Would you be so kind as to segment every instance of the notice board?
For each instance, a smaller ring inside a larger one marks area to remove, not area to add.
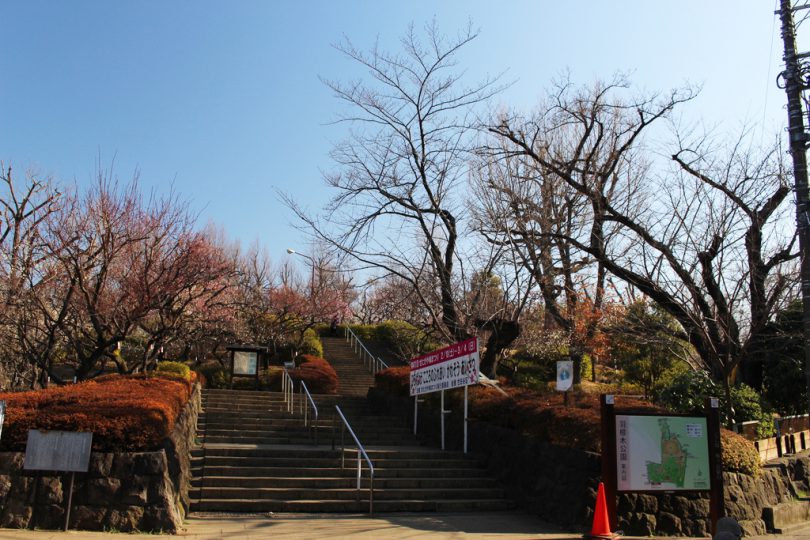
[[[87,472],[92,444],[92,432],[47,431],[29,430],[24,461],[24,469],[69,472]]]

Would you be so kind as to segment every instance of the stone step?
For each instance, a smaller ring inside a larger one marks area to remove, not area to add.
[[[229,457],[274,458],[298,458],[304,460],[312,458],[332,458],[337,459],[341,457],[341,451],[340,447],[333,449],[328,445],[322,445],[318,447],[286,447],[282,446],[263,448],[217,446],[209,446],[205,448],[195,448],[192,452],[192,457],[212,457],[216,456]],[[460,452],[446,451],[431,448],[411,447],[404,447],[400,448],[386,447],[381,448],[370,447],[365,450],[373,461],[384,461],[390,459],[406,460],[411,459],[466,463],[471,466],[480,466],[479,462],[472,456],[466,456]],[[356,458],[357,453],[354,448],[346,448],[345,454],[347,460]]]
[[[249,413],[242,417],[237,413],[224,412],[220,413],[207,413],[198,420],[198,424],[206,425],[228,423],[233,427],[243,426],[243,420],[246,425],[262,425],[303,423],[304,415],[297,412],[293,415],[285,412],[271,411],[257,413]],[[364,415],[360,413],[352,412],[348,413],[344,411],[344,415],[352,427],[356,425],[385,426],[395,426],[409,429],[413,426],[401,420],[378,415]],[[319,409],[317,417],[319,421],[330,424],[340,422],[339,417],[329,409],[323,410]],[[310,408],[307,415],[307,419],[315,419],[313,412]]]
[[[295,405],[291,411],[284,406],[237,409],[225,405],[217,407],[208,406],[203,408],[203,413],[207,416],[215,415],[220,416],[256,418],[260,418],[267,415],[269,411],[275,414],[286,415],[290,417],[301,417],[301,406],[299,401],[296,401]],[[345,416],[350,419],[354,416],[387,418],[390,422],[391,418],[384,415],[375,414],[369,410],[367,405],[363,406],[350,404],[349,406],[340,405],[341,409]],[[319,412],[323,412],[324,416],[331,416],[335,410],[334,405],[315,402]]]
[[[253,476],[265,478],[296,477],[306,477],[310,476],[319,478],[332,477],[350,478],[356,482],[356,461],[351,461],[352,466],[342,469],[338,466],[334,467],[316,468],[263,467],[217,466],[206,463],[203,468],[202,464],[191,468],[196,477],[194,481],[199,481],[199,473],[204,470],[207,482],[209,477],[238,477]],[[470,478],[481,479],[486,478],[486,471],[478,468],[450,468],[446,467],[436,468],[399,468],[375,467],[375,479],[380,478],[420,478],[429,476],[436,479],[453,478]]]
[[[334,406],[338,404],[367,450],[375,469],[375,511],[386,512],[506,510],[515,506],[476,460],[460,453],[422,447],[404,420],[377,414],[369,408],[365,395],[373,379],[348,351],[345,361],[337,359],[333,364],[342,382],[339,388],[342,395],[313,395],[319,411],[318,446],[310,436],[315,431],[303,426],[299,395],[295,401],[295,414],[289,412],[281,394],[227,390],[205,395],[205,408],[197,423],[204,447],[192,449],[192,511],[207,512],[368,512],[368,491],[356,489],[357,450],[346,448],[341,468],[341,450],[332,448]],[[369,484],[367,464],[362,460],[362,487]]]
[[[197,495],[200,500],[216,499],[221,500],[260,500],[264,499],[275,500],[312,500],[316,499],[337,500],[355,500],[357,496],[357,489],[353,487],[343,488],[294,488],[272,487],[251,488],[243,487],[209,487],[205,486],[197,490]],[[422,500],[451,499],[455,500],[498,499],[503,498],[503,490],[496,488],[439,488],[407,489],[380,489],[375,484],[374,495],[375,501],[392,500]],[[368,476],[361,481],[361,489],[368,489]]]
[[[777,534],[785,534],[781,531],[788,530],[792,527],[802,528],[810,525],[810,500],[798,500],[781,503],[771,507],[763,508],[762,516],[768,531]]]
[[[202,500],[192,501],[191,512],[225,512],[248,513],[282,512],[293,513],[366,513],[369,509],[367,492],[361,491],[360,500],[271,500],[267,499],[251,500]],[[515,508],[514,503],[505,499],[453,500],[377,500],[375,490],[374,513],[403,512],[460,512],[483,511],[501,511]]]
[[[208,470],[204,480],[196,478],[191,485],[196,488],[216,488],[221,487],[234,488],[238,487],[247,488],[259,488],[270,486],[274,488],[323,489],[354,489],[356,485],[356,468],[340,470],[348,474],[340,476],[250,476],[214,476]],[[379,477],[375,468],[375,489],[441,489],[445,488],[462,489],[492,489],[497,487],[493,479],[476,477],[421,477],[417,476],[399,477],[395,476]]]
[[[224,434],[205,434],[200,437],[204,443],[210,444],[253,445],[260,445],[305,444],[316,437],[322,445],[331,445],[332,441],[331,430],[310,431],[270,432],[260,434],[243,435],[238,433]],[[367,434],[362,437],[369,444],[384,446],[392,446],[402,442],[402,436],[396,433]],[[336,437],[335,442],[337,447],[340,447],[340,438]]]
[[[205,470],[211,466],[252,467],[282,467],[313,468],[328,468],[340,466],[339,457],[331,458],[313,458],[279,457],[250,457],[205,455]],[[422,469],[461,468],[470,467],[470,463],[465,460],[407,459],[396,459],[376,460],[372,458],[375,468]],[[356,458],[347,456],[345,462],[356,463]]]

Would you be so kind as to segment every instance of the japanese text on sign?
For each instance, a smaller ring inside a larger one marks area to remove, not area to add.
[[[452,345],[410,360],[410,395],[414,396],[426,393],[466,386],[477,382],[480,362],[477,339],[473,338]]]

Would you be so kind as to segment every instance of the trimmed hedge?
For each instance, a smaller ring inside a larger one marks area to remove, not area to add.
[[[385,392],[393,395],[402,396],[409,396],[410,374],[410,366],[398,366],[381,370],[375,374],[375,386]]]
[[[334,369],[325,359],[309,355],[300,355],[301,364],[289,372],[291,376],[294,380],[303,380],[311,394],[336,394],[338,387],[338,378]]]
[[[190,380],[191,376],[191,370],[188,365],[180,362],[170,361],[163,361],[158,364],[156,371],[162,374],[166,373],[169,374],[174,374],[182,377],[185,379]]]
[[[469,389],[469,414],[471,418],[519,431],[524,434],[563,447],[574,448],[600,453],[601,448],[599,395],[577,392],[569,393],[569,405],[565,407],[563,393],[552,391],[546,392],[510,387],[503,387],[505,395],[493,387],[477,385]],[[721,429],[721,441],[723,448],[723,470],[756,474],[760,468],[758,452],[750,441],[725,429]],[[409,396],[410,368],[406,366],[387,369],[375,374],[375,386],[382,391],[399,396]],[[623,397],[616,409],[616,414],[667,414],[666,410],[643,400]],[[450,392],[445,395],[451,409],[461,398],[459,392]],[[425,398],[429,403],[437,399],[430,393]]]
[[[196,377],[185,378],[168,374],[152,375],[109,375],[77,384],[50,388],[36,391],[0,394],[0,400],[6,400],[7,407],[0,448],[7,451],[24,451],[29,429],[93,432],[93,451],[149,451],[159,449],[172,432],[176,419],[190,398]]]
[[[314,356],[317,357],[323,357],[323,346],[319,336],[315,330],[310,328],[305,331],[302,337],[302,342],[298,350],[301,354]]]
[[[386,350],[388,354],[393,355],[404,361],[417,355],[437,348],[441,345],[436,342],[422,330],[404,321],[388,320],[381,323],[372,325],[350,325],[349,328],[365,343],[371,343]]]

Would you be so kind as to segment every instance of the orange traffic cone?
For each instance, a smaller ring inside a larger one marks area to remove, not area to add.
[[[589,539],[616,539],[620,536],[611,532],[610,527],[605,494],[604,484],[599,482],[596,504],[592,528],[590,533],[582,537]]]

